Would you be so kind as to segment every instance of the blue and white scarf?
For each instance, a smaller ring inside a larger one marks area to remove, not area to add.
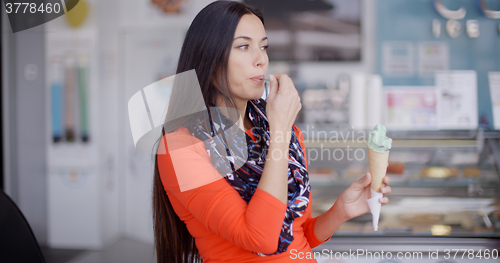
[[[235,189],[248,204],[252,197],[258,185],[264,167],[270,141],[270,134],[268,121],[266,115],[266,100],[261,99],[257,100],[249,100],[247,105],[248,109],[248,116],[253,125],[252,132],[256,139],[256,142],[233,122],[221,113],[220,109],[211,104],[209,118],[200,119],[188,128],[192,135],[204,142],[208,153],[214,166]],[[286,252],[288,247],[294,239],[292,226],[294,219],[303,216],[309,203],[310,188],[308,172],[305,167],[304,151],[301,147],[293,127],[289,150],[288,173],[288,197],[286,214],[280,234],[278,250],[274,254],[253,253],[263,256],[269,256]]]

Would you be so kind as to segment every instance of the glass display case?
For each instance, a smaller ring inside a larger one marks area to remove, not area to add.
[[[499,142],[500,133],[479,131],[443,132],[432,131],[424,132],[388,132],[388,136],[393,138],[393,147],[390,152],[388,174],[391,178],[392,195],[390,203],[383,207],[379,231],[374,232],[371,223],[371,216],[357,218],[345,223],[336,235],[390,235],[429,236],[433,235],[446,236],[500,236],[500,184],[498,168],[500,164]],[[338,195],[354,181],[358,179],[368,171],[368,166],[366,142],[368,131],[329,131],[318,129],[308,131],[306,127],[297,125],[303,130],[308,160],[308,169],[314,196],[313,212],[317,215],[329,209]],[[321,136],[330,133],[346,134],[326,138]]]
[[[325,248],[332,248],[337,251],[347,248],[350,243],[352,248],[371,248],[409,250],[408,244],[413,244],[411,251],[426,251],[440,244],[448,244],[449,249],[474,243],[480,244],[475,249],[498,248],[500,233],[500,150],[500,132],[487,132],[480,130],[468,131],[389,131],[387,135],[393,139],[393,146],[390,152],[388,170],[387,174],[391,179],[392,192],[389,196],[390,203],[382,207],[378,231],[373,230],[371,213],[353,219],[343,224],[330,241],[318,247],[313,251],[320,251]],[[329,126],[298,124],[304,135],[310,180],[313,197],[313,217],[322,214],[332,206],[336,199],[351,183],[364,175],[368,171],[367,142],[369,131],[340,130]]]

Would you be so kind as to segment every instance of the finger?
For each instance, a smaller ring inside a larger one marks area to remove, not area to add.
[[[390,200],[386,197],[383,197],[379,199],[380,203],[384,205],[388,203],[389,201]]]
[[[389,185],[391,180],[389,176],[385,176],[383,179],[383,183],[387,185]]]
[[[276,75],[269,75],[270,85],[269,95],[273,95],[277,93],[278,89],[278,82],[276,77],[274,76]]]
[[[286,77],[286,74],[274,74],[274,75],[278,82],[281,82],[279,83],[283,82]]]
[[[381,190],[384,195],[390,194],[392,192],[392,188],[390,186],[386,186],[381,189]]]
[[[293,82],[289,76],[285,74],[276,74],[275,76],[279,85],[280,90],[282,89],[280,88],[286,89],[288,90],[290,86],[293,86]]]
[[[364,187],[368,186],[371,182],[372,178],[371,179],[371,174],[372,173],[368,172],[367,173],[365,176],[365,180],[363,182],[363,187]]]
[[[371,180],[371,174],[369,172],[364,176],[362,177],[358,180],[353,183],[353,187],[354,186],[357,188],[363,188],[370,184]]]

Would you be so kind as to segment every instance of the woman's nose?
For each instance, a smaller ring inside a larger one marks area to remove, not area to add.
[[[255,65],[258,67],[262,67],[262,66],[266,65],[267,61],[267,56],[266,52],[259,49],[259,50],[256,55],[256,61]]]

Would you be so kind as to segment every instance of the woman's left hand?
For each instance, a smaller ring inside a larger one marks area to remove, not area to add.
[[[369,207],[367,201],[371,196],[370,188],[371,178],[371,174],[368,172],[365,176],[354,182],[340,195],[336,202],[339,207],[342,214],[342,218],[346,221],[353,218],[364,214],[370,212]],[[383,179],[384,187],[382,187],[381,191],[384,195],[380,200],[383,206],[389,202],[389,200],[385,195],[390,194],[392,190],[390,186],[386,186],[390,184],[390,179],[387,175]]]

